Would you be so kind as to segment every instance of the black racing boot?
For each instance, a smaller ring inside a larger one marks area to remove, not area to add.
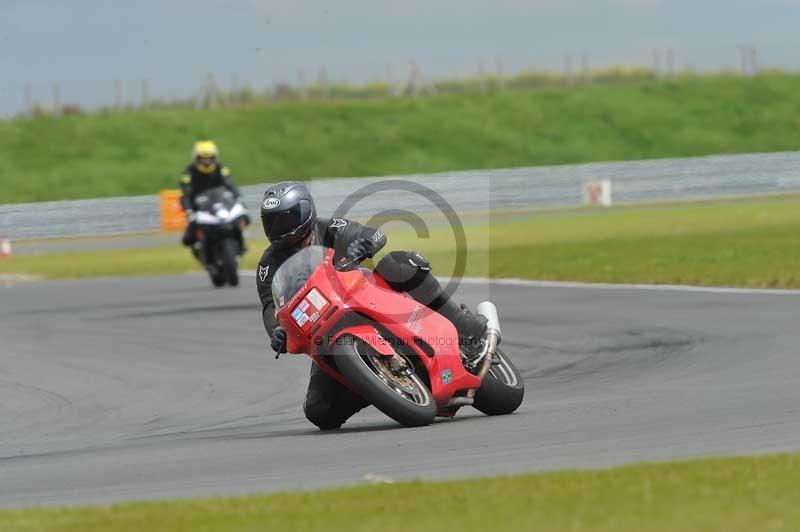
[[[463,348],[467,352],[479,352],[482,341],[487,329],[488,319],[483,315],[471,312],[469,308],[463,303],[460,307],[461,312],[458,319],[454,323],[459,334],[459,340]]]
[[[467,352],[473,352],[478,350],[487,328],[488,321],[485,316],[471,312],[467,306],[463,304],[459,306],[449,298],[439,298],[440,305],[435,310],[452,322],[455,326],[459,336],[459,342],[462,349]]]

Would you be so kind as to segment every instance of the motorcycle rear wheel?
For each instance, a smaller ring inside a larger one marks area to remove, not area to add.
[[[393,375],[385,364],[390,358],[376,353],[370,346],[357,337],[344,335],[333,349],[334,359],[338,368],[356,392],[385,414],[406,427],[413,427],[429,425],[433,422],[436,414],[436,404],[429,389],[418,375],[414,372],[406,376]],[[406,358],[407,365],[413,369],[413,363]],[[406,357],[399,353],[395,356]]]
[[[492,364],[490,371],[484,378],[480,387],[475,396],[473,406],[486,415],[504,415],[512,413],[518,409],[524,399],[524,381],[517,368],[499,347],[496,352],[497,361]]]

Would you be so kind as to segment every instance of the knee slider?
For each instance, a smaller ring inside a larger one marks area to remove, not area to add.
[[[420,285],[429,273],[431,269],[429,260],[423,255],[417,252],[399,251],[395,251],[388,254],[380,261],[376,267],[376,271],[392,286],[397,290],[407,292],[415,288]]]
[[[406,258],[409,263],[417,267],[417,269],[427,272],[431,271],[431,267],[429,259],[420,253],[415,251],[411,251],[406,253],[407,257]]]
[[[303,405],[303,410],[306,417],[309,421],[318,427],[323,429],[330,428],[337,428],[343,423],[332,415],[333,408],[331,404],[321,398],[314,398],[311,400],[306,400]]]

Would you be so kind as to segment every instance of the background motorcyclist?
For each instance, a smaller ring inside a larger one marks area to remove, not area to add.
[[[370,228],[348,219],[318,219],[313,198],[305,185],[299,182],[283,182],[269,187],[265,193],[261,208],[262,225],[271,244],[264,252],[259,263],[256,278],[258,291],[262,304],[262,317],[273,350],[278,354],[286,352],[287,333],[277,322],[271,288],[273,275],[284,261],[299,250],[310,245],[320,245],[334,249],[334,262],[342,259],[361,260],[372,257],[386,245],[387,237],[382,231]],[[459,306],[450,297],[431,273],[431,266],[427,258],[417,252],[393,251],[382,258],[375,269],[395,290],[402,291],[446,317],[455,325],[461,342],[466,345],[473,344],[483,336],[486,328],[486,318],[472,313],[463,305]],[[312,364],[310,381],[304,404],[304,413],[309,420],[323,430],[338,428],[350,417],[369,404],[365,400],[342,385],[319,368],[316,364]]]
[[[204,140],[194,143],[192,151],[192,161],[186,166],[180,180],[180,187],[182,192],[181,205],[187,218],[188,224],[182,239],[183,245],[192,246],[196,240],[195,231],[195,198],[200,194],[212,188],[222,186],[231,191],[238,200],[240,194],[239,190],[234,182],[229,169],[219,162],[219,149],[212,140]]]

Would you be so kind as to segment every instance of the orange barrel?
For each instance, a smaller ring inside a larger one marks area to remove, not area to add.
[[[181,195],[181,190],[162,190],[159,195],[160,199],[160,214],[161,230],[165,232],[178,231],[182,231],[187,225],[186,220],[180,202]]]

